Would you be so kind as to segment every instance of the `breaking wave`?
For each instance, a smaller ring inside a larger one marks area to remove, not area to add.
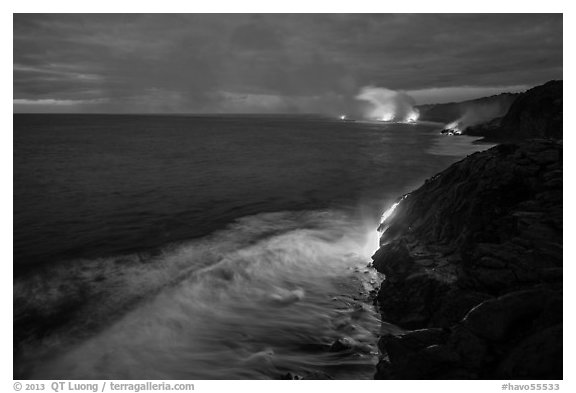
[[[378,286],[379,276],[367,266],[378,242],[377,224],[340,211],[310,211],[266,213],[242,218],[223,230],[201,239],[168,247],[153,255],[131,255],[114,258],[73,261],[34,274],[14,282],[15,328],[25,337],[35,337],[30,341],[19,341],[15,360],[15,377],[51,379],[237,379],[278,378],[289,372],[303,376],[320,373],[336,378],[372,378],[376,352],[375,342],[380,323],[370,300],[370,293]]]

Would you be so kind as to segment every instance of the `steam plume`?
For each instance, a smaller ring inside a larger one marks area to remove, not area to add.
[[[419,114],[418,110],[413,107],[415,103],[413,98],[404,92],[391,90],[386,88],[367,86],[361,89],[359,93],[355,98],[358,100],[369,102],[370,106],[365,112],[365,117],[370,119],[384,121],[397,121],[408,122],[417,121]]]
[[[510,102],[502,102],[498,101],[493,103],[473,104],[465,106],[462,110],[462,114],[459,118],[445,126],[445,129],[457,130],[459,133],[464,131],[469,127],[477,125],[505,115],[510,106]]]

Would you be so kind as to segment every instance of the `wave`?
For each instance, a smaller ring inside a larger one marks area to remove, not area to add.
[[[370,304],[370,291],[377,287],[380,278],[367,265],[378,244],[377,223],[340,211],[319,211],[266,213],[242,218],[223,230],[201,239],[167,247],[153,255],[133,255],[68,262],[14,282],[15,327],[16,335],[15,377],[53,379],[237,379],[276,378],[287,372],[301,373],[326,372],[336,377],[371,377],[376,354],[375,335],[381,326],[377,314]],[[330,351],[331,344],[340,339],[347,343],[344,351]]]

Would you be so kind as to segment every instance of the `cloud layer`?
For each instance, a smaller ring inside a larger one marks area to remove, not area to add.
[[[562,15],[435,14],[395,15],[385,14],[225,15],[77,15],[45,15],[15,14],[14,22],[14,109],[19,111],[116,112],[342,112],[351,106],[360,87],[370,85],[409,91],[418,102],[448,101],[461,97],[472,98],[488,91],[495,93],[511,88],[520,89],[562,77]]]

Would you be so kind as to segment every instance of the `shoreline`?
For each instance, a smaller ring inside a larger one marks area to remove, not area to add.
[[[532,140],[518,144],[500,144],[488,150],[470,155],[426,181],[424,185],[410,193],[385,222],[387,228],[381,236],[381,248],[373,255],[373,268],[387,276],[379,290],[377,303],[383,320],[408,330],[402,335],[383,335],[379,340],[380,358],[375,379],[557,379],[562,377],[562,144],[545,140]]]

